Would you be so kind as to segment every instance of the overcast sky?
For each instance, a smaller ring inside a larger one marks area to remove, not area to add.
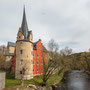
[[[7,42],[10,41],[15,42],[16,40],[18,30],[21,25],[22,21],[23,9],[23,7],[25,4],[26,12],[27,21],[29,29],[33,31],[34,42],[38,40],[40,38],[45,46],[47,46],[48,41],[53,38],[59,45],[60,49],[65,47],[67,46],[73,49],[75,53],[76,52],[87,51],[90,47],[90,0],[0,0],[0,45],[3,44],[7,45]]]

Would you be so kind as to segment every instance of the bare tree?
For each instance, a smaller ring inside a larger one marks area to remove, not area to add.
[[[68,47],[63,48],[65,49],[60,50],[60,55],[63,56],[71,55],[72,53],[72,49]]]
[[[51,39],[48,44],[48,47],[50,60],[56,60],[56,58],[58,55],[59,45],[53,40],[55,39]]]
[[[5,45],[0,45],[0,51],[2,51],[5,55],[5,53],[7,49]]]
[[[54,39],[51,39],[48,44],[48,48],[50,52],[54,52],[58,51],[59,46],[58,45],[55,41]]]
[[[24,83],[24,75],[26,70],[24,69],[26,68],[22,68],[22,70],[20,72],[21,76],[20,85],[22,85],[23,87]]]
[[[1,50],[0,52],[0,68],[4,68],[5,63],[5,59],[6,59],[4,54]]]

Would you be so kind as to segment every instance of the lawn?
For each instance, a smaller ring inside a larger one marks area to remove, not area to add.
[[[10,76],[9,73],[6,77],[6,83],[5,87],[8,88],[24,88],[29,84],[40,85],[42,82],[42,76],[41,75],[37,76],[36,75],[33,79],[29,80],[25,80],[24,82],[24,85],[22,87],[20,84],[20,80],[17,80],[13,78],[15,77],[11,74]],[[48,87],[53,84],[55,84],[61,81],[61,80],[63,76],[63,74],[62,73],[58,75],[57,73],[53,75],[48,79],[47,83],[47,87]]]

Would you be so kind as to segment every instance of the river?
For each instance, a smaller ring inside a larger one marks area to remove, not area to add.
[[[82,71],[76,70],[71,71],[70,73],[68,73],[67,77],[67,81],[66,86],[67,86],[66,90],[90,90],[90,78],[85,72],[81,70]],[[63,90],[65,89],[60,89],[59,87],[55,90]]]

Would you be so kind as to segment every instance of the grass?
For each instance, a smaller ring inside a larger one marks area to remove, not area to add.
[[[5,87],[8,88],[24,88],[29,84],[40,85],[42,82],[42,76],[41,75],[37,76],[36,75],[33,79],[29,80],[25,80],[24,83],[24,84],[22,87],[20,84],[20,80],[17,80],[15,79],[13,74],[7,74],[6,79],[6,83]],[[53,84],[59,83],[61,80],[63,76],[63,74],[62,73],[58,75],[57,73],[53,75],[48,79],[47,83],[47,87],[48,87]]]

